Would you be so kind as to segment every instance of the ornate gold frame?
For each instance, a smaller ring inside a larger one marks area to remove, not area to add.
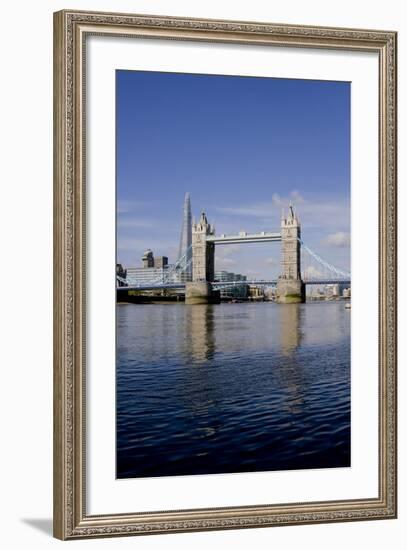
[[[325,522],[396,518],[396,40],[396,32],[313,27],[140,15],[69,11],[61,11],[54,14],[54,345],[54,535],[61,539],[257,527]],[[86,515],[85,424],[85,343],[86,339],[85,290],[85,182],[83,106],[84,47],[86,35],[95,33],[122,36],[288,46],[370,51],[378,53],[379,65],[379,251],[379,497],[370,499],[190,510],[169,512],[116,514],[100,516]]]

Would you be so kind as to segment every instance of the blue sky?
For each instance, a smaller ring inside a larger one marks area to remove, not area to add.
[[[350,269],[350,83],[341,82],[129,71],[116,71],[117,142],[117,259],[125,266],[140,266],[143,251],[150,247],[156,255],[168,255],[171,262],[176,260],[180,234],[184,193],[190,191],[193,215],[197,217],[203,208],[219,233],[235,233],[239,231],[279,231],[281,209],[292,201],[301,219],[303,240],[318,254],[331,263],[346,270]],[[280,247],[277,243],[219,246],[216,255],[216,269],[225,269],[261,278],[278,275]]]

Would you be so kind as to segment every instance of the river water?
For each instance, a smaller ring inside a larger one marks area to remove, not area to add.
[[[340,467],[350,466],[350,311],[345,309],[344,302],[312,302],[305,304],[280,305],[268,302],[211,305],[159,304],[118,304],[117,312],[117,477],[121,478]]]

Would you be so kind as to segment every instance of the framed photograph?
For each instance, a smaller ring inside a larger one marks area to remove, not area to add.
[[[54,535],[61,539],[396,518],[396,33],[391,31],[330,28],[61,10],[54,17]]]

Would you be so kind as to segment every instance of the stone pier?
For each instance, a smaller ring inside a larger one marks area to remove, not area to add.
[[[214,291],[211,284],[207,282],[187,282],[185,288],[185,304],[201,304],[220,303],[220,291]]]
[[[285,304],[294,303],[303,303],[306,301],[305,288],[305,284],[299,279],[295,280],[291,279],[284,279],[280,277],[277,283],[276,294],[276,302]]]

